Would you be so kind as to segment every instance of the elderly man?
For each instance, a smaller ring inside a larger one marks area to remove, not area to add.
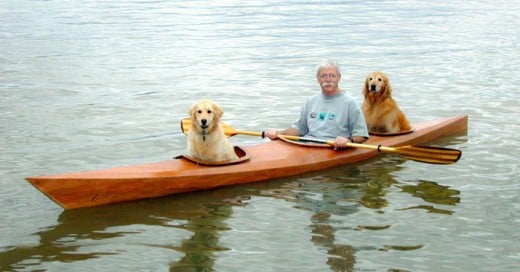
[[[302,109],[298,120],[289,128],[282,131],[271,130],[265,131],[265,136],[273,140],[277,138],[278,134],[330,139],[335,139],[335,149],[347,147],[347,143],[362,143],[367,140],[369,136],[364,116],[359,105],[354,99],[339,88],[339,82],[341,78],[341,73],[339,65],[335,60],[327,60],[318,66],[316,77],[321,89],[321,93],[308,98]]]

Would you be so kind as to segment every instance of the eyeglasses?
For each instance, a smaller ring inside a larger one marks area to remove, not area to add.
[[[324,79],[330,77],[332,79],[334,79],[339,75],[335,74],[319,74],[319,78],[322,79]]]

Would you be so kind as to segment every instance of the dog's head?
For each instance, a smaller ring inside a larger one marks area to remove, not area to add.
[[[364,85],[363,92],[365,98],[370,97],[378,96],[379,97],[384,97],[391,96],[392,90],[389,80],[388,76],[382,72],[372,72],[366,77]]]
[[[221,107],[216,103],[206,99],[197,102],[192,105],[189,112],[192,121],[191,125],[194,130],[198,132],[202,132],[203,131],[208,132],[214,129],[215,125],[219,123],[220,119],[224,113]]]

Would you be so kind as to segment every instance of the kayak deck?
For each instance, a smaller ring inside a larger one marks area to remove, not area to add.
[[[353,163],[368,159],[377,155],[377,151],[357,148],[349,148],[337,151],[329,148],[313,147],[304,147],[287,143],[283,141],[271,141],[264,143],[243,148],[251,158],[241,163],[222,166],[207,166],[196,164],[184,159],[175,159],[166,161],[91,171],[41,176],[36,176],[25,178],[35,187],[62,207],[66,209],[70,209],[103,205],[120,202],[163,196],[178,193],[211,189],[224,186],[247,183],[300,174],[346,164]],[[467,115],[453,117],[422,122],[413,124],[415,130],[411,133],[395,136],[372,136],[365,144],[389,146],[417,145],[429,142],[442,137],[460,135],[467,132]]]

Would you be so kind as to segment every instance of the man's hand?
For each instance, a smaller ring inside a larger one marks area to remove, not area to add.
[[[346,148],[348,143],[351,143],[351,140],[348,139],[340,136],[338,136],[335,141],[334,144],[334,150],[345,148]]]

